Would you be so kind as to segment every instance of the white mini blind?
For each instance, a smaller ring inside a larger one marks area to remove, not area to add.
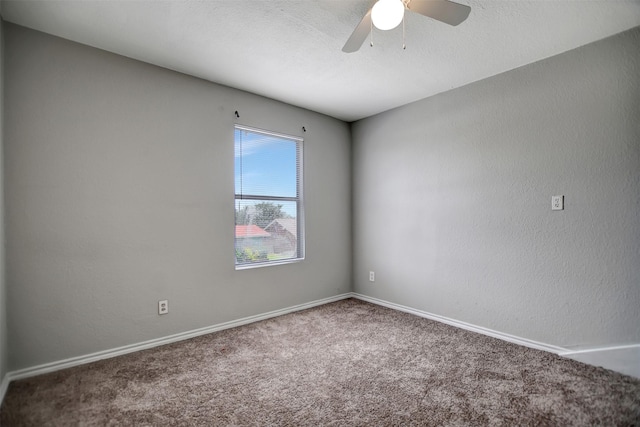
[[[236,125],[235,130],[235,240],[236,266],[241,267],[287,262],[303,259],[303,247],[302,164],[302,138]]]

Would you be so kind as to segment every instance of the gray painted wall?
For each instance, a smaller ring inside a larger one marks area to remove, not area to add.
[[[7,329],[6,308],[5,253],[4,222],[4,186],[3,182],[4,178],[3,145],[4,129],[3,125],[4,121],[4,33],[4,24],[1,13],[1,6],[0,8],[0,380],[1,382],[7,372],[7,358],[8,354],[7,347]]]
[[[640,27],[629,32],[357,122],[353,126],[354,283],[356,292],[543,343],[568,347],[640,343],[640,82]],[[551,211],[551,195],[565,195],[565,211]],[[376,271],[376,282],[368,282],[368,270]]]
[[[101,51],[10,24],[5,24],[6,58],[5,148],[9,369],[14,370],[161,337],[344,293],[351,290],[350,169],[350,126],[332,118]],[[241,114],[238,123],[305,137],[306,260],[295,264],[238,271],[234,270],[233,126],[235,109]],[[170,314],[157,316],[157,300],[169,299]]]

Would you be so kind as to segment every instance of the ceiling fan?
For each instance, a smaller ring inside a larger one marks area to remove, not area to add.
[[[372,26],[382,30],[389,30],[395,28],[403,21],[405,9],[434,19],[454,26],[458,25],[468,17],[471,7],[446,0],[378,0],[373,6],[365,15],[355,29],[343,47],[342,51],[349,53],[357,51],[372,30]]]

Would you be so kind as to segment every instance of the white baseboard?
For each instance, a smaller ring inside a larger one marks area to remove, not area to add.
[[[588,364],[603,367],[627,375],[640,378],[640,344],[591,348],[572,349],[539,342],[489,329],[453,319],[408,307],[353,292],[353,297],[359,299],[440,322],[463,329],[482,334],[524,346],[553,353],[565,357]]]
[[[10,381],[39,375],[143,350],[188,339],[222,330],[240,326],[353,297],[368,302],[433,320],[456,327],[528,347],[553,353],[589,364],[595,365],[640,378],[640,344],[612,347],[589,349],[573,350],[530,340],[438,315],[353,292],[343,294],[240,319],[134,344],[44,364],[15,371],[7,372],[0,384],[0,403],[2,402],[8,388]]]
[[[189,331],[130,345],[48,363],[7,373],[2,383],[0,392],[5,391],[10,381],[34,376],[52,372],[97,361],[143,350],[188,339],[203,335],[276,317],[352,297],[352,292],[343,294],[261,314]],[[4,397],[4,393],[0,397],[0,403]]]
[[[575,350],[570,350],[559,354],[561,356],[592,365],[599,366],[637,378],[640,378],[640,344],[632,344],[630,345],[614,346]]]
[[[565,348],[539,342],[478,326],[457,320],[416,309],[387,301],[356,293],[352,297],[379,305],[433,320],[463,329],[489,336],[520,345],[557,354],[568,350]]]

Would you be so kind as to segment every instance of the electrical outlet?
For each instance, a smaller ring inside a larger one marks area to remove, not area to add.
[[[564,196],[560,195],[556,195],[558,196],[552,196],[552,210],[563,210],[563,205],[564,199],[563,201]]]
[[[372,271],[370,271],[369,274],[369,280],[370,282],[374,282],[375,280],[375,273]]]
[[[168,304],[168,300],[163,300],[158,302],[158,313],[159,315],[168,314],[169,312]]]

